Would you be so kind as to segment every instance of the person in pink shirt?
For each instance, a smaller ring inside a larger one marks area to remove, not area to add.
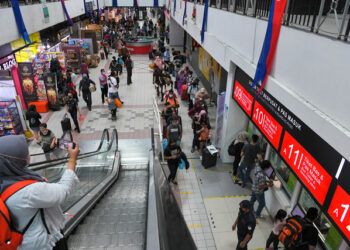
[[[108,78],[106,74],[104,69],[101,69],[101,73],[99,77],[101,92],[102,103],[104,104],[105,102],[105,96],[107,99],[108,95],[108,87],[107,80]]]

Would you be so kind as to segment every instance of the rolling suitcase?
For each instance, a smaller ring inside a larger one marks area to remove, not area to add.
[[[73,130],[72,129],[71,124],[71,123],[69,118],[66,114],[61,122],[62,131],[64,132]]]
[[[105,56],[104,52],[100,52],[100,56],[103,61],[105,57]]]
[[[215,153],[211,154],[207,147],[204,147],[202,155],[202,165],[204,168],[208,168],[212,167],[216,165],[217,157],[217,153]]]

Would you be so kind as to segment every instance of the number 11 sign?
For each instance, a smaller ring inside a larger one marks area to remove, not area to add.
[[[326,196],[332,179],[325,169],[312,157],[308,151],[304,148],[286,131],[284,136],[281,150],[280,154],[307,187],[322,206]]]
[[[350,196],[344,189],[339,186],[338,186],[333,197],[331,204],[328,210],[328,214],[330,215],[340,228],[347,237],[349,240],[350,236],[350,213],[349,209],[350,205]]]

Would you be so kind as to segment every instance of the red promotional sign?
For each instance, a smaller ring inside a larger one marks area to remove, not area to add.
[[[234,96],[234,98],[241,106],[248,115],[250,118],[252,107],[253,99],[252,95],[250,95],[246,89],[242,87],[242,86],[237,80],[235,83]]]
[[[260,129],[272,144],[277,150],[280,142],[283,127],[282,126],[256,101],[254,105],[253,120],[255,123]]]
[[[350,195],[339,186],[338,186],[334,195],[330,206],[328,210],[328,213],[347,237],[349,240],[350,236],[350,210],[349,212],[350,204]]]
[[[328,191],[332,178],[326,171],[290,134],[286,131],[285,133],[281,150],[281,155],[291,167],[298,176],[303,183],[307,186],[309,190],[314,196],[322,206]]]

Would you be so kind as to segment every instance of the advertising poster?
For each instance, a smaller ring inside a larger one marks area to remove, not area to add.
[[[37,86],[37,92],[38,100],[47,100],[46,92],[45,87],[44,78],[43,76],[46,71],[47,71],[46,62],[46,61],[43,54],[39,54],[32,64],[33,68],[34,83],[35,82]]]
[[[217,61],[213,58],[201,47],[200,46],[199,51],[198,66],[202,73],[209,82],[211,86],[213,92],[219,94],[219,90],[221,77],[221,67]]]
[[[37,91],[37,86],[35,83],[33,75],[33,71],[32,64],[30,63],[18,63],[18,71],[20,79],[21,86],[24,100],[28,103],[29,102],[37,101],[38,100]]]
[[[80,69],[81,59],[81,49],[79,45],[72,45],[68,46],[62,46],[62,50],[63,50],[66,62],[66,67],[69,67],[73,69]]]
[[[47,96],[47,100],[48,100],[50,106],[54,106],[58,104],[57,101],[57,90],[56,79],[56,75],[53,73],[45,73],[43,77],[45,84]]]

